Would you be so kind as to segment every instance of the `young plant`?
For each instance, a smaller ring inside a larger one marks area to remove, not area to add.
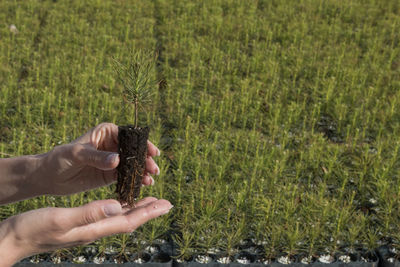
[[[147,141],[149,133],[149,127],[138,127],[138,113],[142,104],[148,101],[152,91],[156,85],[156,81],[152,79],[152,74],[155,64],[155,57],[149,53],[139,51],[132,53],[127,66],[115,60],[115,68],[117,75],[118,81],[122,84],[123,88],[124,99],[133,105],[135,113],[134,125],[119,126],[118,135],[119,146],[118,150],[120,155],[120,163],[117,169],[118,173],[118,181],[116,191],[119,201],[123,204],[133,206],[135,201],[140,195],[140,190],[145,169],[145,164],[147,152]]]

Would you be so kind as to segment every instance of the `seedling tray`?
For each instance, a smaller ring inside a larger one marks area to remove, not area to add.
[[[173,261],[170,262],[162,263],[153,262],[149,262],[141,264],[137,263],[125,263],[121,264],[109,263],[98,264],[92,263],[86,263],[82,264],[76,263],[64,263],[56,264],[49,262],[42,262],[38,264],[34,263],[18,263],[13,266],[16,267],[23,267],[52,266],[67,267],[80,266],[95,267],[106,266],[130,266],[141,267],[139,266],[148,267],[170,267],[168,266],[177,267],[185,266],[192,267],[222,267],[226,266],[239,267],[245,267],[243,266],[254,267],[268,266],[275,267],[303,267],[307,266],[320,267],[339,267],[343,266],[362,267],[377,267],[379,262],[349,262],[351,263],[335,262],[330,264],[322,263],[315,263],[307,264],[299,263],[285,264],[274,262],[270,264],[254,263],[246,264],[236,263],[224,264],[216,262],[213,262],[205,264],[196,262],[190,262],[180,263]],[[394,263],[389,263],[389,265],[385,265],[386,263],[380,266],[400,266],[398,260]]]
[[[109,262],[109,263],[96,264],[91,262],[85,263],[63,263],[57,264],[47,261],[38,263],[22,262],[15,264],[14,267],[55,266],[65,267],[80,266],[130,266],[141,267],[139,266],[148,267],[224,267],[228,266],[235,267],[245,267],[243,266],[256,267],[266,266],[275,267],[303,267],[307,266],[318,267],[339,267],[343,266],[362,267],[376,267],[387,266],[394,267],[392,266],[400,267],[399,261],[389,262],[384,260],[385,254],[381,255],[374,255],[376,260],[367,262],[356,260],[357,261],[343,262],[338,260],[338,257],[335,257],[335,261],[331,263],[313,262],[309,264],[306,264],[299,262],[300,257],[295,263],[285,264],[276,261],[266,264],[257,261],[257,256],[249,253],[241,253],[238,254],[233,257],[234,261],[226,264],[218,262],[213,258],[209,263],[203,263],[192,260],[185,262],[179,262],[162,252],[152,256],[148,262],[142,263],[122,263],[118,264]],[[244,264],[236,261],[238,258],[243,256],[243,254],[247,254],[252,262]]]
[[[400,267],[400,262],[398,256],[398,255],[391,250],[390,247],[385,245],[378,248],[378,254],[380,263],[380,267]]]

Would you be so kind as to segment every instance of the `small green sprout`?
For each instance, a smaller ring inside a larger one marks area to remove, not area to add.
[[[138,113],[139,107],[144,103],[149,102],[152,91],[157,83],[152,77],[156,59],[156,55],[149,52],[139,51],[135,51],[131,53],[128,64],[124,64],[114,59],[115,64],[114,66],[117,73],[117,78],[123,87],[124,99],[134,105],[135,113],[135,120],[134,125],[136,129],[138,125]]]

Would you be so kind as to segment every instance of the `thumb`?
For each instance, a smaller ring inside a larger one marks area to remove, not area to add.
[[[78,225],[85,225],[89,224],[94,223],[108,217],[116,216],[117,215],[122,214],[122,209],[121,205],[118,201],[111,199],[105,200],[94,201],[83,206],[79,207],[71,208],[67,209],[69,214],[68,220],[71,224],[70,227],[75,227]]]
[[[110,152],[97,150],[93,147],[84,145],[80,145],[79,152],[80,153],[75,153],[76,156],[79,161],[90,166],[103,170],[109,170],[113,169],[117,167],[119,163],[119,154],[117,153]]]

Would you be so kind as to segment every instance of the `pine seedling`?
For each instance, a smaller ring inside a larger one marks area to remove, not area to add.
[[[134,105],[134,112],[135,116],[134,123],[134,127],[138,128],[138,113],[143,104],[149,102],[152,93],[157,82],[151,77],[155,66],[155,56],[149,53],[139,51],[131,53],[130,62],[126,65],[114,59],[115,65],[115,70],[117,74],[117,78],[123,87],[123,93],[125,101]]]
[[[120,163],[117,168],[118,174],[118,181],[116,191],[119,200],[122,204],[126,204],[132,207],[135,201],[139,196],[145,169],[145,165],[147,153],[147,142],[149,131],[148,127],[140,127],[138,121],[138,115],[140,107],[146,102],[148,102],[151,94],[157,83],[153,80],[152,75],[155,65],[155,57],[149,53],[138,51],[140,52],[133,52],[130,57],[127,66],[115,60],[115,68],[118,80],[123,85],[123,94],[126,101],[134,105],[135,116],[134,125],[120,126],[118,132],[118,149],[120,157]]]

